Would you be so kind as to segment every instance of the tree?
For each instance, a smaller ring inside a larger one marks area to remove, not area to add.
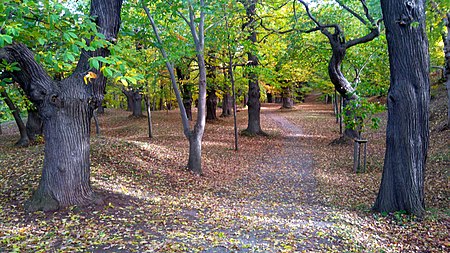
[[[381,3],[386,31],[391,72],[391,84],[388,94],[388,120],[386,134],[386,151],[381,186],[373,209],[380,212],[392,212],[402,210],[418,216],[422,215],[425,207],[424,200],[424,177],[429,138],[429,130],[428,115],[430,95],[429,96],[430,83],[428,74],[429,69],[428,41],[426,36],[425,17],[425,0],[408,1],[382,0]]]
[[[254,69],[258,66],[258,59],[255,53],[251,47],[247,53],[248,60],[247,65],[249,68],[247,75],[248,75],[248,99],[247,103],[248,109],[248,125],[244,132],[250,135],[264,135],[264,132],[262,130],[260,120],[260,112],[261,108],[260,99],[260,89],[258,81],[258,76]],[[246,23],[242,26],[248,33],[248,40],[253,48],[257,42],[257,34],[256,27],[257,29],[256,12],[256,6],[259,0],[244,0],[243,3],[246,10]]]
[[[188,26],[195,46],[195,49],[199,71],[198,96],[198,108],[197,119],[192,130],[189,125],[189,120],[186,113],[181,95],[177,85],[173,63],[169,62],[169,58],[164,48],[160,33],[149,10],[144,1],[142,1],[142,5],[151,24],[160,51],[165,61],[167,69],[169,72],[171,81],[177,100],[180,110],[184,133],[189,142],[189,157],[187,167],[189,170],[198,175],[202,175],[201,156],[202,140],[206,122],[206,67],[204,53],[205,37],[204,33],[205,13],[205,4],[203,0],[200,0],[198,4],[199,9],[200,9],[198,18],[195,12],[195,6],[190,2],[187,3],[188,14],[187,18],[175,5],[170,6],[175,9],[175,14],[184,20]]]
[[[342,73],[341,66],[347,51],[350,48],[360,44],[369,42],[378,37],[380,33],[378,22],[370,15],[368,7],[365,0],[360,0],[364,10],[365,17],[361,16],[341,1],[336,1],[339,5],[368,28],[369,32],[364,36],[352,39],[347,41],[347,39],[341,27],[337,24],[322,24],[319,20],[314,17],[310,11],[309,6],[304,0],[297,0],[304,6],[308,16],[313,22],[316,27],[302,32],[308,33],[316,31],[319,31],[328,38],[330,44],[332,49],[332,55],[328,65],[328,74],[335,88],[341,95],[344,99],[344,108],[352,100],[356,100],[358,96],[355,91],[355,89]],[[359,133],[353,129],[346,129],[344,134],[349,137],[355,138],[359,138]]]
[[[99,71],[92,69],[89,63],[89,59],[94,56],[104,56],[108,55],[108,49],[103,47],[95,50],[94,44],[98,44],[93,37],[88,40],[85,48],[82,52],[76,68],[70,76],[60,81],[53,80],[35,59],[33,53],[23,43],[13,43],[0,49],[0,59],[11,64],[15,62],[20,69],[6,73],[21,86],[25,93],[36,106],[43,121],[45,145],[45,153],[42,174],[39,186],[25,206],[28,211],[42,210],[48,211],[71,205],[85,205],[93,203],[102,203],[101,199],[94,193],[90,184],[90,159],[89,155],[90,143],[90,120],[98,100],[102,100],[106,80]],[[120,15],[122,0],[92,0],[90,13],[98,27],[96,37],[101,36],[110,42],[115,42],[120,24]],[[96,67],[100,67],[97,62]]]

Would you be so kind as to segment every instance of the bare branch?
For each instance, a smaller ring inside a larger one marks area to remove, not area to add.
[[[366,25],[367,25],[367,21],[362,17],[350,8],[344,4],[339,0],[335,0],[339,5],[350,13],[362,23]],[[366,1],[362,0],[361,1],[365,7],[366,10],[368,8],[365,6],[365,2]],[[367,12],[368,14],[368,11]]]

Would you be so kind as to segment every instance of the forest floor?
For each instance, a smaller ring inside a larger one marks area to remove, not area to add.
[[[370,211],[380,183],[384,148],[385,115],[380,115],[384,123],[380,129],[367,132],[368,143],[368,167],[365,173],[352,173],[353,144],[329,144],[340,136],[331,106],[312,101],[296,105],[293,110],[281,110],[277,104],[264,104],[262,110],[262,125],[268,136],[239,137],[239,151],[233,151],[233,118],[223,118],[207,124],[203,144],[203,177],[195,176],[185,170],[188,148],[182,133],[178,111],[160,111],[152,113],[154,138],[147,139],[147,118],[129,118],[129,112],[108,109],[100,118],[102,132],[100,136],[93,136],[91,141],[92,185],[105,199],[105,206],[72,207],[52,213],[24,213],[23,204],[38,184],[43,157],[43,143],[23,148],[12,147],[18,136],[13,126],[4,127],[0,140],[0,252],[229,252],[450,252],[450,227],[449,158],[448,131],[432,131],[426,181],[427,212],[423,221],[399,212],[391,214],[374,213]],[[247,111],[243,109],[238,114],[238,125],[240,130],[246,129]]]

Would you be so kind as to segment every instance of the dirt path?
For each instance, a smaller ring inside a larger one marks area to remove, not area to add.
[[[221,207],[223,211],[237,214],[234,219],[235,225],[220,231],[228,235],[234,235],[232,239],[245,246],[231,250],[225,246],[215,246],[203,252],[277,252],[285,250],[298,252],[327,251],[339,246],[339,236],[334,230],[334,220],[332,216],[333,211],[320,205],[315,198],[316,183],[313,171],[313,160],[310,154],[305,152],[307,148],[299,139],[303,134],[302,129],[285,118],[276,111],[272,110],[263,111],[264,119],[275,122],[282,134],[284,140],[282,145],[276,148],[255,166],[252,174],[239,180],[227,191],[223,192],[219,191],[217,196],[222,197],[224,201]],[[252,228],[242,233],[242,227]],[[277,245],[277,241],[284,242],[284,245]],[[226,204],[231,198],[231,206]]]

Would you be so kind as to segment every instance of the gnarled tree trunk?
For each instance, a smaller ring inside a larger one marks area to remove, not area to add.
[[[429,137],[428,113],[430,96],[428,43],[425,28],[425,0],[410,1],[382,0],[381,4],[386,28],[391,74],[390,80],[391,84],[388,94],[388,120],[386,134],[386,152],[381,186],[373,209],[382,212],[391,212],[403,210],[421,217],[424,211],[424,177]]]
[[[98,70],[90,69],[88,62],[89,57],[96,56],[106,56],[109,52],[104,48],[91,52],[83,51],[73,74],[69,77],[61,81],[53,81],[45,71],[34,59],[32,52],[24,44],[13,44],[0,49],[0,59],[18,63],[20,71],[9,73],[14,81],[18,82],[30,99],[36,106],[43,121],[45,145],[45,154],[41,180],[37,189],[30,200],[26,203],[25,208],[29,211],[41,210],[48,211],[71,205],[83,205],[102,202],[92,189],[90,183],[90,159],[89,155],[90,145],[90,121],[98,100],[103,99],[105,84],[105,79]],[[95,16],[99,32],[105,35],[106,39],[114,42],[119,29],[122,0],[91,0],[91,16]],[[88,71],[96,72],[98,77],[86,85],[83,80]]]

